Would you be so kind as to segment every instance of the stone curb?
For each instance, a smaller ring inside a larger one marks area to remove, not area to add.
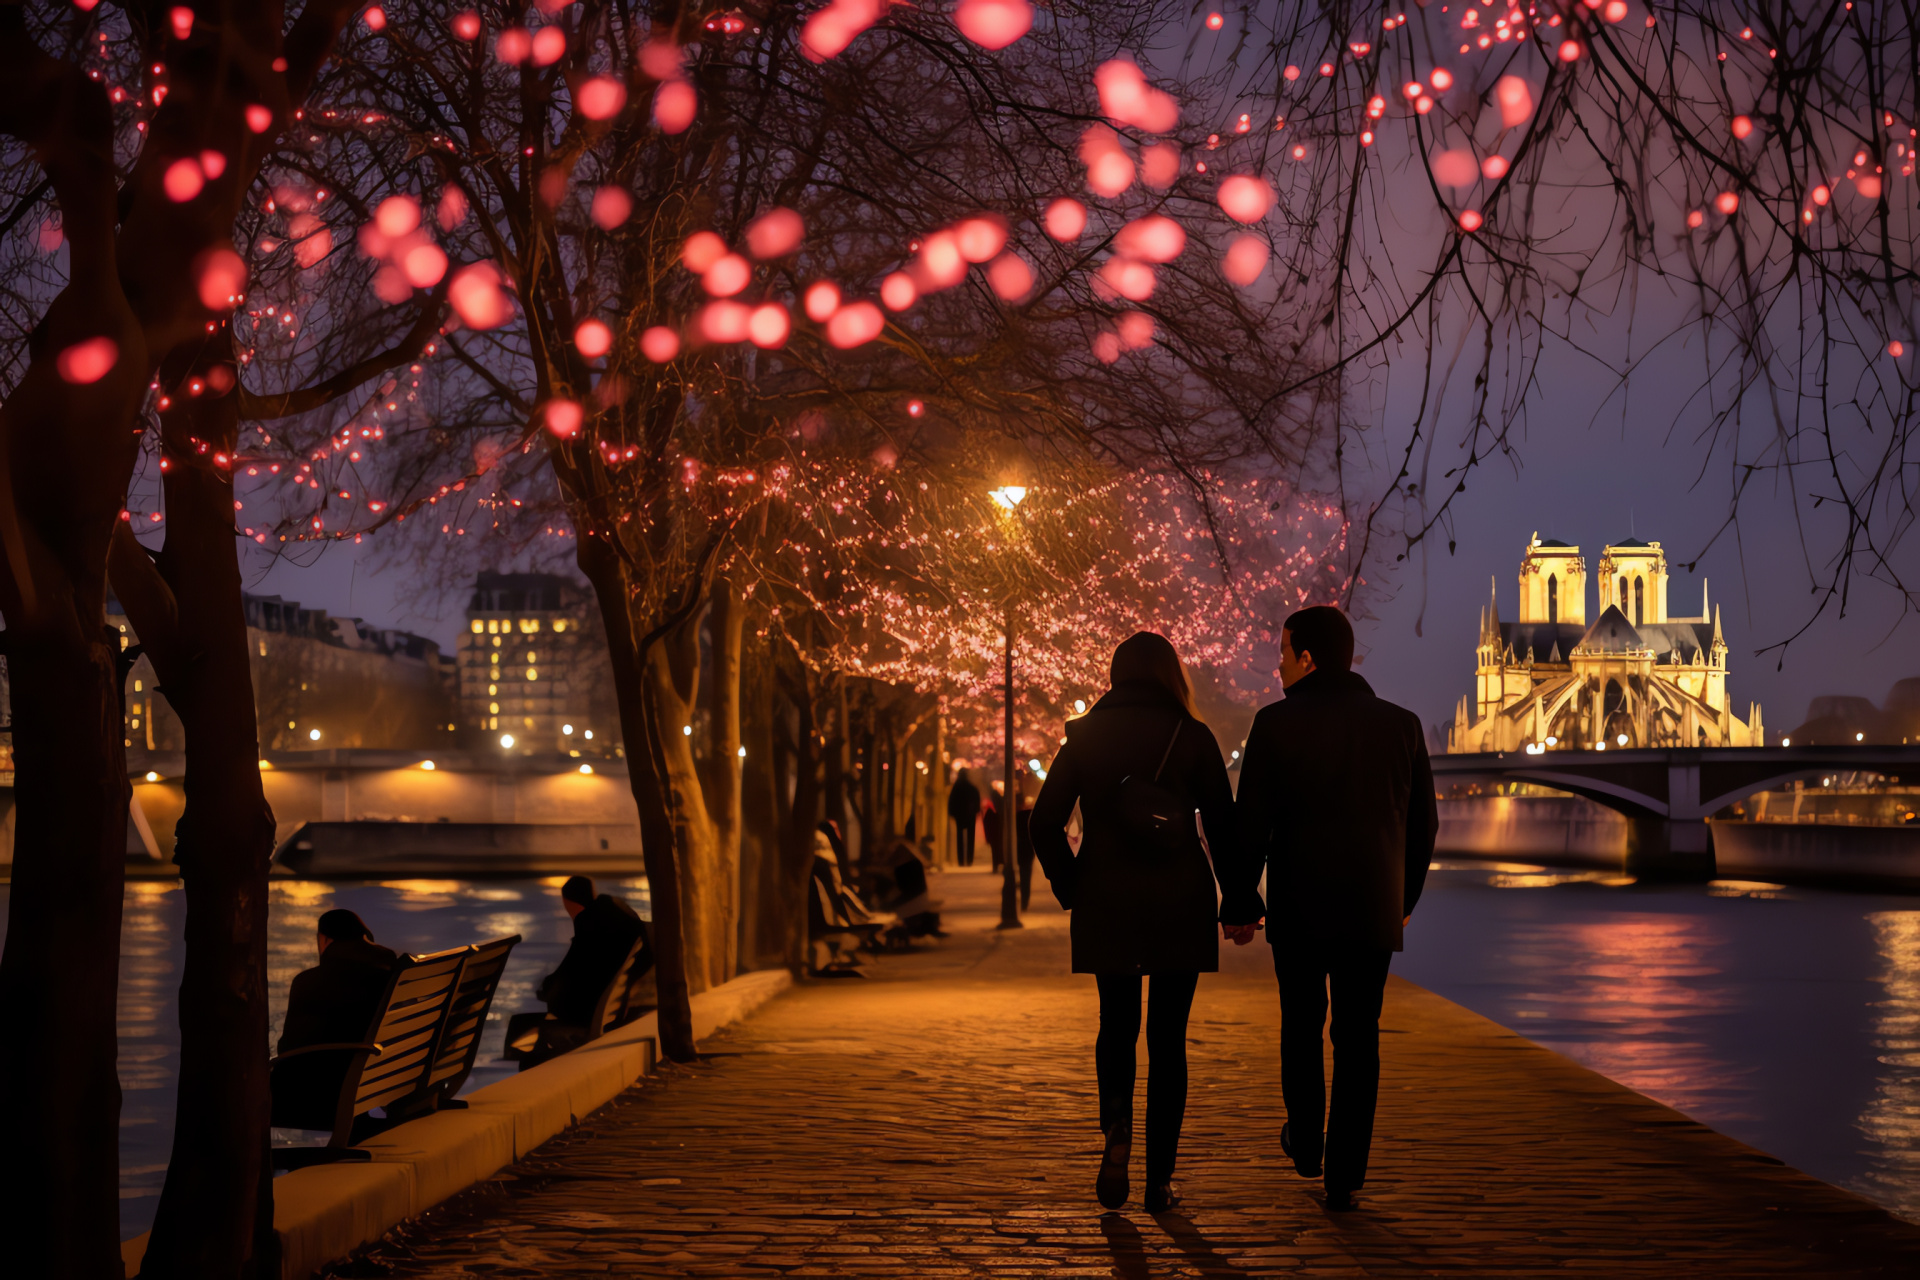
[[[650,1014],[564,1056],[467,1094],[468,1110],[440,1112],[399,1126],[362,1145],[372,1152],[372,1162],[317,1166],[288,1173],[274,1182],[275,1229],[280,1239],[282,1280],[305,1280],[323,1265],[377,1239],[392,1227],[489,1176],[576,1123],[655,1068],[658,1052],[656,1015]],[[775,969],[745,975],[690,999],[696,1039],[744,1018],[792,984],[790,973]],[[144,1234],[121,1245],[126,1275],[136,1277],[149,1237]]]

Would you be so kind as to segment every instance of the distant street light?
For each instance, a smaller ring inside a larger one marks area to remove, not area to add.
[[[429,759],[421,761],[420,768],[425,771],[434,771],[436,767],[434,761]]]
[[[1014,602],[1010,596],[1005,607],[1004,638],[1004,724],[1003,747],[1004,771],[1002,812],[1002,868],[1003,878],[1000,929],[1024,927],[1019,915],[1018,869],[1017,845],[1019,794],[1014,738]],[[1011,515],[1027,495],[1025,486],[1005,485],[990,491],[989,496]]]
[[[500,744],[503,749],[510,749],[514,746],[515,740],[512,734],[502,734],[500,740]]]
[[[591,765],[582,763],[579,767],[578,772],[583,775],[591,775],[594,771]]]
[[[316,728],[309,731],[309,739],[313,741],[318,741],[321,737],[321,731]]]

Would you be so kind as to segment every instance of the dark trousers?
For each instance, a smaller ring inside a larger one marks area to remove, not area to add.
[[[1308,1162],[1320,1152],[1324,1119],[1324,1182],[1329,1188],[1352,1191],[1365,1184],[1379,1084],[1379,1019],[1392,952],[1367,948],[1281,947],[1273,948],[1282,1010],[1282,1091],[1296,1157]],[[1334,1069],[1330,1112],[1324,1071],[1322,1033],[1328,1018],[1330,992]]]
[[[955,819],[957,836],[955,848],[957,865],[963,867],[969,867],[973,864],[976,826],[973,822],[961,822]]]
[[[1186,1030],[1198,975],[1194,973],[1162,973],[1151,975],[1146,1027],[1149,1062],[1146,1119],[1146,1168],[1149,1185],[1170,1181],[1175,1165],[1187,1093]],[[1136,1072],[1136,1047],[1141,1029],[1142,976],[1133,974],[1099,974],[1100,1022],[1095,1054],[1100,1106],[1100,1125],[1104,1134],[1121,1125],[1131,1135]]]
[[[1029,909],[1034,875],[1035,852],[1030,845],[1020,850],[1017,857],[1017,866],[1020,908],[1023,912]]]

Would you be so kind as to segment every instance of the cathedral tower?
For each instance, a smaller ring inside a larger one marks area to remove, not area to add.
[[[1611,606],[1617,607],[1634,627],[1667,622],[1667,565],[1659,541],[1649,543],[1630,538],[1622,543],[1605,546],[1599,566],[1600,612]]]
[[[1586,570],[1578,547],[1554,540],[1542,541],[1536,532],[1531,539],[1520,570],[1519,622],[1585,624]]]

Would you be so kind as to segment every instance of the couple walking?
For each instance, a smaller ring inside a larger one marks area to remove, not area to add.
[[[1414,714],[1378,698],[1351,668],[1354,632],[1339,610],[1322,605],[1292,614],[1283,629],[1280,672],[1286,697],[1260,710],[1247,741],[1236,800],[1214,735],[1194,714],[1191,692],[1173,645],[1157,634],[1137,633],[1114,651],[1110,690],[1084,717],[1071,721],[1030,819],[1038,855],[1060,905],[1071,912],[1073,971],[1096,975],[1101,1010],[1095,1056],[1104,1151],[1095,1188],[1103,1206],[1117,1209],[1127,1200],[1143,985],[1147,987],[1146,1208],[1161,1213],[1180,1203],[1172,1182],[1187,1093],[1186,1027],[1199,973],[1217,971],[1220,936],[1245,946],[1265,921],[1273,953],[1282,1011],[1281,1089],[1286,1115],[1278,1143],[1302,1176],[1324,1178],[1329,1209],[1347,1209],[1365,1180],[1379,1078],[1378,1022],[1389,963],[1425,881],[1438,817],[1422,729]],[[1335,1064],[1331,1114],[1321,1060],[1330,994]],[[1084,833],[1076,856],[1065,831],[1077,803]],[[1271,912],[1258,893],[1264,872]]]

